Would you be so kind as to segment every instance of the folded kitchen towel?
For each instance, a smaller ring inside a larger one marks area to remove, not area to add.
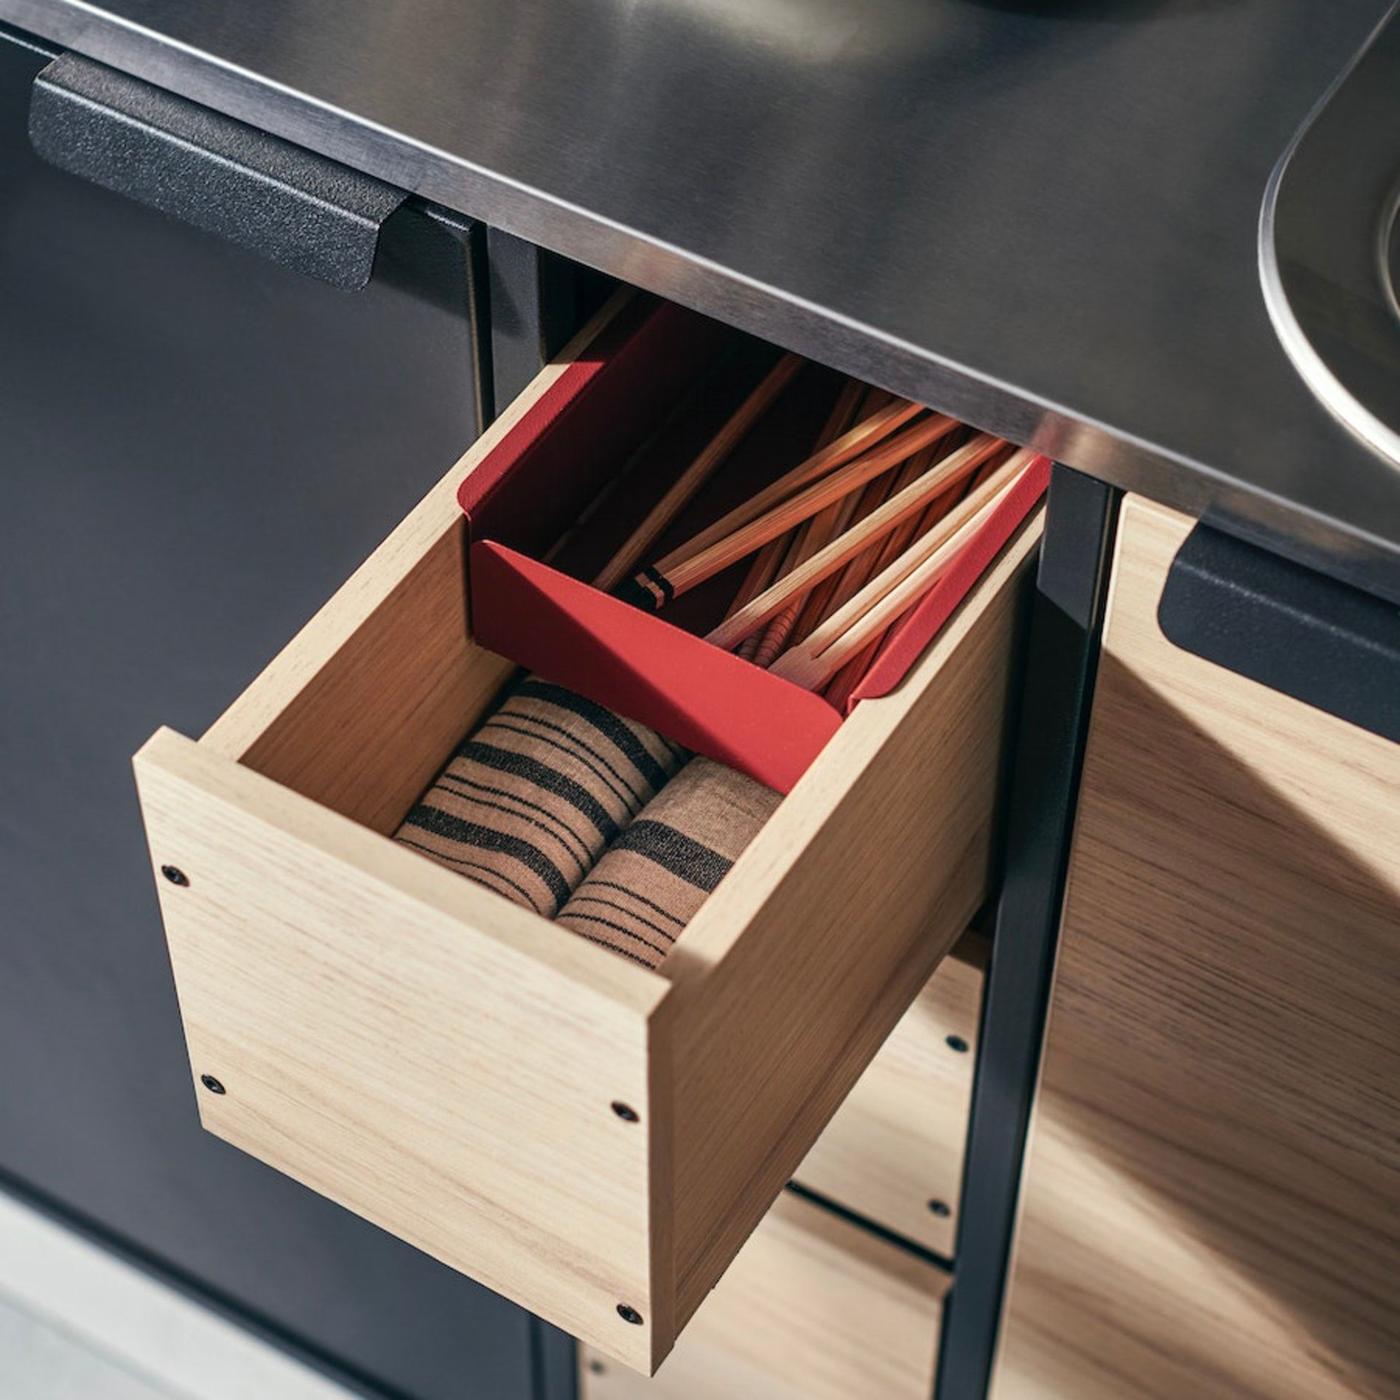
[[[606,851],[560,911],[558,922],[577,934],[653,969],[659,966],[686,925],[780,803],[781,795],[747,776],[705,758],[694,758],[648,803]]]
[[[553,918],[605,849],[682,764],[685,752],[640,723],[632,722],[568,689],[531,676],[516,686],[492,717],[462,743],[435,782],[408,815],[394,838],[544,916]]]

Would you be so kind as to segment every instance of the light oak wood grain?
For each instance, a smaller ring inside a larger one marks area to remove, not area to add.
[[[547,922],[383,837],[179,735],[163,729],[137,755],[136,770],[203,1126],[466,1273],[647,1370],[655,1331],[668,1334],[669,1256],[657,1281],[652,1203],[667,1162],[649,1076],[664,1055],[663,980],[551,927]],[[639,1107],[643,1124],[625,1124],[608,1107],[614,1099]],[[175,861],[190,881],[184,888],[159,877],[158,866]],[[629,1326],[615,1312],[620,1301],[639,1308],[648,1326]],[[212,1095],[197,1081],[213,1074],[228,1092]]]
[[[469,452],[198,743],[161,730],[136,759],[154,868],[170,862],[190,876],[185,888],[156,877],[204,1126],[643,1372],[660,1362],[986,893],[997,773],[1022,588],[1038,537],[1032,524],[1005,550],[901,688],[859,707],[689,928],[662,976],[626,962],[394,843],[386,835],[495,691],[508,665],[468,638],[456,489],[503,431],[499,427]],[[510,411],[518,418],[561,370],[557,364]],[[224,1097],[197,1087],[207,1072],[228,1085]],[[614,1099],[637,1113],[631,1124],[610,1109]]]
[[[947,1258],[954,1252],[987,952],[986,937],[969,932],[941,964],[863,1074],[794,1175],[798,1183]],[[930,1201],[944,1202],[950,1212],[943,1216],[930,1210]],[[958,1037],[967,1048],[961,1052],[948,1045],[948,1036]]]
[[[931,1395],[942,1305],[950,1279],[942,1271],[788,1193],[780,1197],[699,1312],[674,1353],[654,1379],[643,1379],[585,1348],[581,1350],[580,1400],[847,1400],[864,1395],[886,1400],[926,1400]]]
[[[1320,1400],[1400,1395],[1400,747],[1172,647],[1155,617],[1168,567],[1192,522],[1133,498],[1124,507],[1093,718],[995,1392],[996,1400],[1179,1400],[1180,1396]]]
[[[888,696],[860,704],[692,921],[665,965],[673,984],[675,1053],[674,1220],[678,1324],[684,1323],[792,1174],[863,1069],[988,895],[993,823],[1022,592],[1039,541],[1039,517],[1024,525],[901,685]]]

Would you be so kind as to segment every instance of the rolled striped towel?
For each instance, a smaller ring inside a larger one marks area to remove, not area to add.
[[[630,721],[566,688],[530,676],[516,686],[496,712],[458,747],[446,767],[404,820],[395,839],[545,917],[553,918],[606,848],[681,765],[685,752],[643,725]]]
[[[577,934],[653,969],[660,966],[677,937],[780,803],[781,795],[745,775],[705,758],[694,758],[646,805],[607,850],[562,908],[557,921]]]

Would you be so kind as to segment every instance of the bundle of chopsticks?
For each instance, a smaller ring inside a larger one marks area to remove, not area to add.
[[[636,574],[628,594],[658,608],[750,556],[752,561],[727,617],[706,638],[726,650],[735,650],[798,685],[823,692],[840,705],[859,681],[887,633],[943,575],[1035,458],[1035,453],[850,380],[841,388],[813,452],[760,491]],[[781,362],[754,394],[760,394],[785,368]],[[621,554],[636,552],[636,536]]]
[[[796,376],[804,362],[790,354],[780,358],[681,473],[595,579],[595,586],[656,609],[748,559],[748,566],[722,620],[706,638],[843,707],[889,635],[949,569],[1034,461],[1036,454],[853,380],[843,383],[809,455],[677,547],[653,558],[657,542]],[[658,967],[701,904],[775,809],[781,796],[749,777],[683,751],[646,727],[532,675],[519,684],[485,725],[466,739],[396,837],[584,937],[649,967]]]

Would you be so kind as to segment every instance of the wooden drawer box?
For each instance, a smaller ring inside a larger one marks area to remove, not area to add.
[[[389,836],[512,670],[470,637],[458,486],[587,344],[583,336],[510,408],[197,743],[163,729],[136,756],[137,775],[202,1121],[213,1132],[633,1366],[654,1370],[988,892],[990,847],[1021,593],[1037,543],[1034,518],[1009,543],[895,692],[856,707],[701,911],[659,974],[617,958],[393,842]]]
[[[988,942],[983,935],[969,931],[939,967],[862,1076],[795,1174],[799,1184],[949,1259],[954,1251]]]
[[[585,1348],[581,1350],[580,1400],[847,1400],[864,1395],[886,1400],[927,1400],[932,1395],[942,1308],[951,1277],[934,1266],[798,1197],[782,1194],[692,1322],[683,1340],[657,1376],[647,1380]]]

